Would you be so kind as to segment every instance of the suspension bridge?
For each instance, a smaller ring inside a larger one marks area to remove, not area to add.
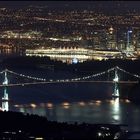
[[[140,76],[136,74],[131,73],[117,66],[112,68],[111,68],[105,71],[98,73],[86,76],[69,79],[59,79],[55,80],[42,78],[34,77],[18,73],[15,72],[10,70],[6,69],[0,72],[0,75],[4,75],[4,79],[2,83],[1,82],[0,87],[3,87],[4,89],[4,94],[2,98],[2,108],[1,106],[2,111],[8,111],[9,109],[9,100],[7,88],[9,87],[22,86],[34,85],[41,84],[49,84],[66,83],[113,83],[114,85],[114,90],[112,94],[112,97],[117,97],[118,99],[120,95],[119,93],[119,89],[118,84],[138,84],[139,82]],[[10,75],[10,74],[14,76],[19,77],[17,80],[17,82],[12,83],[8,82],[10,81],[8,75]],[[113,75],[109,78],[109,77],[104,80],[101,77],[101,76],[106,75],[111,75],[109,74]],[[24,80],[23,82],[19,81],[19,78],[24,79],[26,79],[26,83]],[[123,76],[126,75],[127,75],[127,79]],[[124,74],[123,75],[122,77],[120,73]],[[128,75],[129,77],[131,79],[128,79]]]

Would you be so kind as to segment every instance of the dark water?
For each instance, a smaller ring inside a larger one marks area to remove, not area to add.
[[[136,105],[128,100],[126,99],[117,99],[113,100],[110,98],[114,88],[114,84],[88,83],[66,83],[60,84],[54,84],[42,85],[18,87],[14,87],[8,88],[9,97],[11,101],[10,102],[10,110],[18,111],[26,113],[36,114],[46,116],[49,120],[53,120],[61,122],[67,122],[72,123],[76,121],[80,123],[84,122],[93,123],[98,123],[121,124],[127,124],[129,129],[135,131],[140,131],[140,105]],[[45,78],[52,79],[63,79],[72,78],[76,76],[79,77],[75,73],[59,71],[39,71],[33,70],[27,71],[15,70],[16,72],[21,73],[28,75]],[[10,77],[11,78],[10,83],[14,82],[14,78]],[[0,89],[1,97],[3,94],[3,89]],[[125,92],[121,92],[121,94],[126,94],[127,90]],[[131,87],[129,85],[126,89]]]
[[[94,100],[86,102],[83,101],[70,103],[68,102],[64,102],[57,104],[56,104],[49,102],[37,104],[33,103],[21,105],[15,105],[14,108],[15,106],[14,111],[15,110],[26,113],[42,115],[42,116],[46,116],[49,120],[53,120],[61,122],[67,122],[72,123],[76,121],[80,123],[84,122],[91,123],[100,123],[119,124],[127,124],[129,130],[138,131],[140,130],[140,118],[139,120],[140,114],[140,106],[137,106],[127,100],[121,100],[118,99],[114,100],[103,100],[105,101],[98,100]]]

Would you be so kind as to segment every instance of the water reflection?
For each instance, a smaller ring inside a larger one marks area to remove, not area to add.
[[[24,108],[20,108],[19,111],[20,112],[25,113],[25,109]]]
[[[117,98],[113,100],[112,103],[112,107],[113,115],[112,116],[115,121],[120,121],[121,118],[119,117],[121,116],[120,113],[121,113],[120,110],[120,103],[119,98]]]
[[[101,102],[102,101],[98,100],[95,102],[98,107],[101,103]]]
[[[70,103],[66,102],[62,103],[63,108],[65,109],[69,109],[70,107]]]
[[[52,120],[62,122],[66,122],[73,123],[76,121],[82,123],[82,122],[93,123],[105,123],[124,124],[129,124],[131,131],[132,129],[136,130],[140,130],[140,122],[139,118],[140,114],[140,107],[137,107],[132,104],[129,100],[119,100],[119,98],[115,98],[117,99],[107,100],[95,100],[84,102],[86,101],[73,102],[69,102],[65,101],[61,103],[53,103],[49,102],[45,103],[41,103],[37,104],[33,103],[21,105],[14,105],[14,109],[17,111],[24,112],[22,113],[36,114],[40,115],[45,116],[49,119],[47,120]]]
[[[82,101],[78,103],[80,106],[85,106],[85,102]]]
[[[66,102],[66,101],[59,104],[54,104],[49,102],[47,103],[41,103],[37,105],[37,104],[32,103],[29,105],[24,105],[22,108],[21,105],[15,105],[16,108],[19,108],[20,113],[21,112],[33,114],[46,115],[47,112],[47,116],[49,119],[54,120],[52,119],[59,121],[66,121],[71,122],[78,121],[85,122],[83,121],[89,122],[94,120],[94,122],[99,123],[104,123],[104,121],[111,121],[106,118],[108,118],[108,114],[106,113],[110,112],[111,113],[109,117],[109,119],[111,115],[113,117],[113,121],[120,121],[119,99],[115,99],[110,101],[111,105],[111,110],[108,110],[108,101],[94,100],[87,102],[82,101],[73,103]],[[103,114],[107,114],[107,116],[102,116]],[[52,117],[50,117],[50,113]]]
[[[47,103],[46,105],[48,109],[52,109],[53,108],[53,104],[51,103]]]
[[[126,103],[130,103],[130,100],[126,99],[125,101]]]
[[[113,100],[113,103],[112,107],[115,113],[119,113],[120,109],[120,105],[119,98],[117,98]]]

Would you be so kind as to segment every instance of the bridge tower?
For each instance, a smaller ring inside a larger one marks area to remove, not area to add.
[[[4,89],[4,96],[2,98],[2,110],[5,111],[9,111],[9,106],[8,99],[9,101],[7,89],[8,82],[7,73],[7,68],[4,73],[4,83],[3,81]]]
[[[118,71],[116,70],[118,70],[116,66],[115,69],[115,78],[113,79],[114,83],[114,91],[112,95],[114,97],[119,97],[119,89],[118,84],[119,80]]]

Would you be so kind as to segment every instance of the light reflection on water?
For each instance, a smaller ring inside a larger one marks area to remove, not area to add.
[[[86,102],[82,101],[76,102],[69,102],[65,101],[61,103],[58,104],[49,102],[47,103],[41,103],[37,104],[33,103],[21,105],[14,105],[15,109],[16,110],[25,113],[33,114],[37,114],[43,116],[47,116],[48,120],[52,120],[62,122],[67,122],[72,123],[76,121],[80,123],[84,122],[91,123],[104,123],[123,124],[127,124],[129,127],[129,129],[138,130],[136,131],[140,130],[140,122],[139,118],[140,114],[140,108],[135,106],[128,100],[119,100],[119,98],[115,98],[117,99],[109,100],[103,100],[105,101],[99,100],[94,100]]]
[[[119,98],[115,98],[117,99],[113,100],[112,108],[113,112],[112,110],[113,114],[112,116],[115,121],[120,121],[121,119],[121,114],[120,103]]]

